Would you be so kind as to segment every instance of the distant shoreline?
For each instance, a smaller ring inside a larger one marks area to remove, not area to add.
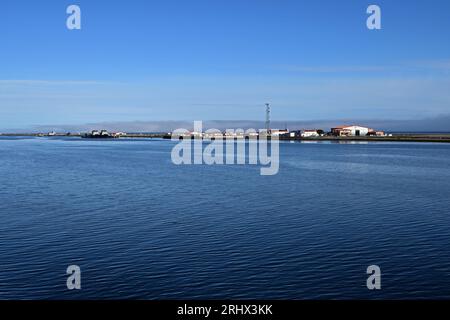
[[[431,142],[446,143],[450,143],[450,135],[392,135],[394,136],[378,137],[358,137],[354,136],[350,137],[342,137],[326,136],[320,137],[298,138],[280,138],[280,140],[287,141],[293,140],[306,141],[364,141],[371,142],[369,141],[380,142]]]
[[[377,142],[427,142],[450,143],[450,133],[441,134],[439,133],[433,134],[423,133],[410,133],[406,134],[395,134],[391,136],[380,137],[366,136],[344,136],[340,137],[334,136],[308,137],[280,137],[280,141],[337,141],[335,142],[344,141],[361,141],[368,142],[372,141]],[[51,135],[39,133],[2,133],[0,137],[45,137],[50,138],[73,137],[81,137],[81,134],[59,134]],[[166,133],[128,133],[122,138],[146,138],[153,139],[151,138],[169,139],[172,137]],[[234,138],[240,140],[244,138]]]

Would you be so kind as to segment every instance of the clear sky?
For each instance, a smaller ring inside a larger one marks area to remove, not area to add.
[[[358,0],[206,0],[202,1],[102,0],[5,0],[0,2],[0,128],[19,128],[51,124],[77,124],[106,121],[165,120],[264,119],[264,102],[272,103],[274,120],[359,119],[420,119],[450,114],[450,0],[376,0],[372,1]],[[382,12],[382,30],[368,30],[366,26],[366,9],[371,4],[380,5]],[[82,30],[66,29],[66,8],[71,4],[80,5]]]

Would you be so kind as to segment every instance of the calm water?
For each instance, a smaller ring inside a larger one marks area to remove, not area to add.
[[[342,144],[322,143],[283,143],[280,148],[281,158],[280,173],[275,176],[260,176],[257,166],[174,166],[169,158],[173,142],[152,140],[118,141],[91,141],[76,139],[0,139],[0,298],[41,299],[137,298],[141,299],[184,298],[346,299],[351,298],[450,298],[450,145],[401,143]],[[382,268],[382,290],[374,292],[366,289],[366,268],[373,263]],[[66,267],[73,263],[82,268],[82,291],[66,290]]]

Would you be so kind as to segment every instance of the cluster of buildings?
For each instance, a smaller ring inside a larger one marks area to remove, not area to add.
[[[388,135],[383,131],[378,131],[371,128],[357,125],[345,125],[332,128],[328,133],[321,129],[311,129],[295,130],[291,131],[287,129],[269,129],[268,131],[270,136],[276,136],[283,139],[310,138],[327,136],[344,137],[366,137],[370,136],[377,137],[383,137]],[[255,131],[251,132],[239,132],[233,131],[231,132],[228,131],[224,132],[209,133],[199,132],[189,132],[185,134],[186,137],[197,138],[206,138],[210,139],[219,138],[235,138],[258,137],[259,133]]]
[[[126,133],[121,132],[111,133],[110,133],[106,130],[94,130],[89,133],[93,136],[113,136],[115,137],[126,136]]]
[[[344,125],[332,128],[327,132],[321,129],[313,129],[293,130],[291,131],[287,129],[267,129],[260,132],[253,130],[248,130],[244,132],[243,130],[228,130],[224,132],[217,131],[213,132],[201,132],[193,131],[184,133],[179,137],[186,138],[215,139],[220,139],[233,138],[237,139],[252,138],[258,138],[262,133],[266,136],[277,137],[281,139],[298,139],[305,138],[328,137],[380,137],[391,136],[393,135],[388,135],[383,131],[379,131],[368,127],[357,125]],[[105,130],[93,130],[89,133],[79,135],[84,138],[117,138],[127,136],[127,133],[121,132],[111,133]],[[54,132],[49,132],[47,136],[54,136],[59,135]],[[164,136],[169,138],[173,134],[169,133],[168,134],[164,134]],[[67,135],[71,135],[69,132]]]
[[[114,133],[110,133],[106,130],[92,130],[91,133],[86,133],[80,136],[83,138],[119,138],[127,135],[125,134],[127,133],[120,132]]]
[[[375,130],[371,128],[357,125],[342,125],[344,126],[333,127],[328,133],[320,129],[312,129],[293,131],[289,132],[288,137],[294,138],[297,137],[306,138],[327,136],[344,137],[363,137],[372,136],[383,137],[388,135],[383,131]]]

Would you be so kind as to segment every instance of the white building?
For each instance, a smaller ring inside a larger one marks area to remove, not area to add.
[[[282,130],[276,129],[271,129],[270,132],[271,135],[274,136],[280,136],[286,134],[290,133],[288,132],[290,131],[286,129]]]
[[[317,130],[302,130],[301,135],[301,137],[318,137],[319,135],[319,134]]]
[[[336,127],[331,129],[332,134],[338,136],[366,136],[370,133],[374,132],[374,130],[370,128],[356,125],[352,125],[348,126],[342,126]]]

